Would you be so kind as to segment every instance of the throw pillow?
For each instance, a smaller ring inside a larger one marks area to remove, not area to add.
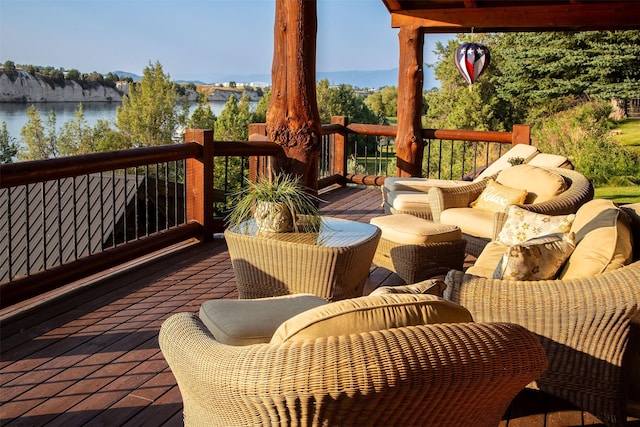
[[[553,216],[532,212],[517,206],[509,206],[507,213],[507,217],[497,239],[500,243],[511,246],[531,239],[537,237],[557,233],[568,233],[570,230],[575,218],[575,214]]]
[[[511,280],[541,280],[554,279],[565,262],[572,253],[575,247],[575,233],[566,234],[560,233],[537,237],[519,244],[511,246],[507,249],[500,262],[494,271],[493,278]]]
[[[514,204],[520,204],[524,202],[528,191],[505,186],[496,182],[492,179],[489,179],[485,188],[480,195],[475,201],[471,202],[470,206],[474,208],[490,212],[503,212],[506,206]]]

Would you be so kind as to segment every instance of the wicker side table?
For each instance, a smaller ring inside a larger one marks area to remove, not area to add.
[[[398,214],[373,218],[370,222],[381,229],[382,235],[372,263],[397,273],[407,284],[419,282],[439,274],[445,274],[451,269],[462,270],[464,264],[466,241],[462,239],[461,230],[456,226],[434,223],[428,220],[407,214]]]
[[[311,293],[330,301],[362,296],[364,287],[381,234],[378,228],[369,224],[323,216],[320,233],[280,233],[258,234],[254,221],[249,221],[235,228],[226,230],[224,234],[228,247],[238,287],[239,298],[261,298],[300,293]]]

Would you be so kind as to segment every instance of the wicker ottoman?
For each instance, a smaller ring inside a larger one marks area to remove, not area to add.
[[[373,263],[379,266],[393,271],[407,283],[413,283],[421,281],[439,274],[445,274],[451,269],[462,270],[464,262],[466,241],[462,239],[462,231],[456,226],[436,223],[407,214],[398,214],[372,218],[370,222],[381,229],[381,238],[374,256]]]

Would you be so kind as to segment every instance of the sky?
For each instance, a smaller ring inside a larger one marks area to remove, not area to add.
[[[271,73],[275,0],[0,0],[0,63],[10,60],[17,64],[31,65],[78,70],[82,73],[124,71],[140,75],[148,64],[159,62],[173,80],[197,80],[213,74],[249,75]],[[391,28],[390,15],[381,0],[317,0],[318,21],[316,67],[317,71],[390,70],[398,67],[398,29]],[[452,35],[425,36],[425,63],[436,61],[432,51],[436,40],[444,41]]]

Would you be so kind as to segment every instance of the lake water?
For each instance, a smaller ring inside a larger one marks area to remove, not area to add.
[[[27,109],[33,104],[28,103],[0,103],[0,124],[4,121],[7,125],[7,131],[15,140],[20,141],[20,132],[28,120]],[[75,120],[75,113],[78,107],[78,103],[68,102],[61,103],[38,103],[34,104],[38,108],[43,125],[46,127],[46,121],[50,110],[54,111],[56,115],[56,127],[60,129],[67,120]],[[115,124],[116,116],[116,108],[121,104],[118,102],[88,102],[83,104],[83,113],[86,121],[90,126],[94,126],[98,119],[108,120]],[[224,101],[209,102],[210,108],[215,115],[219,116],[225,105]],[[190,106],[190,115],[195,109],[197,105],[195,103]],[[257,102],[251,104],[251,108],[255,108]]]

